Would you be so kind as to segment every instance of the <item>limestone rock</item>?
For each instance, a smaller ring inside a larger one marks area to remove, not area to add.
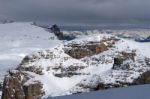
[[[21,72],[16,70],[14,73],[14,71],[10,71],[9,73],[10,74],[6,76],[4,81],[3,90],[2,99],[41,99],[41,98],[44,93],[42,91],[42,86],[40,82],[36,82],[32,84],[28,85],[25,85],[25,82],[29,79],[27,75],[28,74],[25,74]]]

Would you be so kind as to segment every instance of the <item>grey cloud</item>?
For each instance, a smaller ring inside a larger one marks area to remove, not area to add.
[[[40,21],[53,22],[57,22],[64,23],[62,22],[69,23],[90,23],[113,20],[113,21],[124,20],[128,21],[129,20],[145,20],[149,21],[150,19],[150,11],[149,13],[150,5],[150,1],[148,0],[0,0],[0,17],[3,16],[7,17],[7,18],[19,21]]]

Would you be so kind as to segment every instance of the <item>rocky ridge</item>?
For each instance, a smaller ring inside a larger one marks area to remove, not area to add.
[[[76,93],[93,91],[117,87],[121,87],[133,85],[144,84],[149,83],[150,59],[144,56],[136,49],[131,48],[126,41],[111,35],[106,35],[102,34],[97,36],[91,37],[86,37],[67,42],[61,45],[59,45],[53,48],[48,50],[40,51],[31,55],[26,56],[15,70],[9,71],[9,74],[5,77],[2,99],[39,99],[44,98],[50,96],[56,96],[67,95]]]

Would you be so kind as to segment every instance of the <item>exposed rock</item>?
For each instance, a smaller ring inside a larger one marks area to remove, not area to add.
[[[75,75],[81,75],[81,73],[71,72],[63,72],[65,73],[56,74],[58,73],[54,74],[55,76],[60,78],[67,77],[71,77]]]
[[[71,44],[65,45],[72,48],[66,49],[65,48],[65,53],[66,53],[72,57],[78,59],[79,59],[89,56],[95,55],[103,52],[107,50],[108,50],[108,48],[114,45],[118,40],[119,39],[111,38],[108,39],[107,39],[97,42],[92,42],[92,41],[85,44],[84,45],[76,43],[74,45],[73,43]]]
[[[25,96],[24,91],[22,86],[21,77],[22,76],[20,72],[16,71],[18,72],[14,73],[11,72],[9,76],[5,77],[3,88],[3,90],[2,99],[25,99]]]
[[[42,86],[40,82],[36,82],[36,83],[28,85],[29,86],[24,85],[23,87],[25,95],[25,99],[41,99],[41,98],[44,94],[44,92],[42,92]]]
[[[26,71],[33,72],[40,75],[43,75],[42,71],[43,69],[41,67],[37,68],[33,67],[35,66],[27,67],[23,67],[20,65],[17,69],[21,71]]]
[[[88,81],[88,84],[83,82],[82,82],[76,86],[80,86],[78,87],[82,88],[92,91],[102,90],[106,89],[115,88],[129,86],[134,84],[130,83],[120,82],[119,81],[116,83],[105,83],[101,82],[102,78],[101,80],[100,76],[96,75],[95,74],[96,78],[97,79]]]
[[[127,61],[126,64],[123,63],[127,60],[128,62],[130,60],[131,61],[135,61],[134,56],[135,58],[136,54],[135,52],[126,53],[128,52],[123,52],[119,53],[114,59],[114,62],[113,69],[128,69],[129,71],[130,67],[130,62],[129,65]],[[122,65],[123,65],[123,66],[122,67]]]
[[[2,91],[3,87],[3,83],[1,81],[0,86],[0,91]]]
[[[146,71],[148,72],[143,73],[141,76],[134,80],[134,84],[149,84],[150,82],[150,71]]]
[[[55,24],[50,28],[53,33],[57,36],[59,40],[63,40],[64,39],[63,34],[64,33],[60,31],[59,27]]]
[[[56,67],[52,69],[58,71],[58,70],[62,71],[59,73],[55,73],[53,74],[57,77],[63,78],[64,77],[71,77],[75,75],[87,75],[83,73],[79,73],[78,70],[81,70],[87,67],[83,66],[71,66],[67,68],[66,68],[59,66],[60,67]]]
[[[92,55],[92,51],[89,50],[85,48],[80,48],[76,49],[72,49],[65,52],[74,58],[78,59],[83,58],[83,57]]]
[[[26,85],[25,86],[25,82],[29,79],[27,75],[28,74],[25,74],[21,72],[16,70],[17,71],[10,71],[8,76],[6,76],[4,81],[3,90],[2,99],[41,99],[41,98],[43,94],[42,90],[42,86],[40,82],[36,82],[32,84]]]

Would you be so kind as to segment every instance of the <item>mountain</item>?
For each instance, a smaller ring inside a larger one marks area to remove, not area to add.
[[[150,42],[150,35],[149,37],[136,39],[136,41],[141,42]]]
[[[51,33],[40,27],[33,25],[33,23],[31,22],[22,23],[18,22],[13,22],[15,23],[0,24],[0,60],[0,64],[1,68],[0,69],[0,90],[2,90],[2,85],[5,73],[6,75],[7,73],[7,71],[11,69],[16,68],[16,67],[26,55],[31,53],[35,51],[38,51],[44,49],[50,48],[54,46],[57,44],[61,43],[61,41],[57,39],[57,37],[52,33]]]
[[[27,55],[22,61],[14,70],[10,70],[8,74],[5,78],[3,85],[3,92],[2,99],[39,99],[43,98],[59,96],[75,94],[79,93],[86,92],[101,90],[112,88],[124,87],[128,86],[144,84],[150,83],[150,77],[149,79],[150,74],[149,69],[150,71],[150,58],[141,53],[141,48],[137,45],[136,47],[137,42],[132,41],[123,39],[109,34],[93,34],[92,36],[87,35],[81,36],[71,41],[64,42],[46,50],[36,52],[32,54]]]
[[[10,23],[15,22],[9,19],[4,16],[0,15],[0,24]]]
[[[64,31],[64,35],[68,35],[69,34],[71,36],[77,37],[81,35],[85,35],[100,34],[111,34],[121,38],[123,38],[136,41],[139,42],[150,42],[150,30],[148,29],[121,29],[117,30],[113,29],[115,30],[111,29],[109,30],[105,29],[101,29],[103,30],[94,30],[80,31],[71,31],[67,32],[69,31]]]

